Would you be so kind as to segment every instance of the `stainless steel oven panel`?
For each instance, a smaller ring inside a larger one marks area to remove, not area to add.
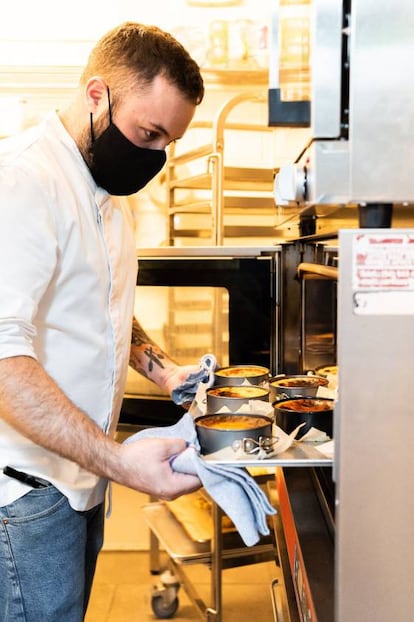
[[[369,292],[368,296],[383,297],[371,314],[358,312],[356,296],[360,288],[357,269],[361,256],[358,252],[362,236],[367,234],[367,229],[340,231],[340,255],[338,290],[338,325],[339,411],[335,409],[335,418],[339,418],[335,431],[335,471],[337,496],[336,547],[336,622],[362,621],[367,622],[409,621],[413,619],[413,598],[412,581],[414,566],[412,551],[414,547],[412,474],[414,470],[414,453],[411,440],[413,414],[412,389],[414,340],[413,321],[414,312],[412,303],[400,303],[398,315],[388,312],[383,296],[401,295],[401,301],[405,300],[404,292],[395,293],[393,289]],[[393,237],[406,234],[414,237],[414,229],[394,229],[386,241],[390,246],[389,255],[379,254],[376,248],[368,250],[380,269],[386,270],[400,253],[397,248],[392,249]],[[386,230],[369,229],[370,235],[384,235]],[[411,254],[407,252],[405,260],[409,264]]]
[[[289,205],[294,206],[298,204],[308,203],[313,205],[324,204],[347,204],[350,196],[349,179],[349,142],[344,140],[322,140],[313,142],[304,152],[299,161],[295,164],[282,166],[275,179],[275,200],[277,205]]]
[[[342,42],[342,0],[313,0],[312,5],[311,69],[311,120],[312,136],[319,139],[339,137],[340,133],[341,66]]]
[[[394,202],[414,200],[414,188],[410,163],[414,161],[414,65],[411,61],[413,51],[414,5],[411,0],[367,0],[363,2],[353,2],[351,17],[350,123],[350,179],[350,198],[359,202]]]
[[[349,141],[318,141],[313,143],[305,153],[298,167],[301,171],[302,185],[302,197],[296,197],[301,201],[305,200],[313,204],[328,204],[347,203],[349,198]]]

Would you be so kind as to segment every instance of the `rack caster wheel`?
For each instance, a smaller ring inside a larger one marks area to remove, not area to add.
[[[170,602],[162,595],[153,595],[151,600],[151,604],[152,610],[155,616],[159,619],[168,619],[173,618],[178,608],[179,604],[178,596],[176,597]]]
[[[154,588],[151,597],[151,606],[155,616],[160,619],[169,619],[173,617],[178,609],[179,603],[177,595],[180,586],[173,574],[169,571],[165,571],[161,576],[162,585]]]

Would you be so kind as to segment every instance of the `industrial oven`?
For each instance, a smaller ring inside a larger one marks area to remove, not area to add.
[[[339,396],[335,410],[335,454],[333,476],[335,495],[335,622],[413,620],[413,602],[410,581],[414,567],[410,551],[414,543],[412,495],[408,491],[414,458],[406,439],[411,418],[410,395],[411,356],[414,344],[413,330],[414,296],[412,239],[414,234],[412,170],[414,150],[412,36],[414,24],[414,6],[407,0],[366,0],[282,0],[274,2],[269,99],[269,123],[275,127],[309,127],[309,138],[290,165],[281,168],[275,181],[275,197],[280,210],[296,208],[300,235],[291,247],[290,274],[301,264],[315,263],[314,273],[321,275],[328,264],[321,249],[334,242],[337,248],[336,319],[336,360],[339,370]],[[302,347],[310,335],[298,311],[291,328],[301,327],[303,336],[294,343]],[[322,307],[311,294],[299,308]],[[296,353],[285,349],[287,365],[294,365]],[[298,299],[311,284],[311,277],[300,292],[294,289]]]

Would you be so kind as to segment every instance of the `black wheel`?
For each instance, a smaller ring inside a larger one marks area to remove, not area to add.
[[[172,618],[175,614],[178,608],[179,602],[178,597],[176,597],[170,602],[166,602],[162,595],[152,596],[151,604],[153,612],[157,618],[162,619],[167,619]]]

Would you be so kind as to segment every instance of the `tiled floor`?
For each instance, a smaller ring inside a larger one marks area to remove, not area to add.
[[[156,619],[151,607],[151,592],[154,585],[159,581],[159,577],[150,575],[148,552],[103,551],[99,558],[95,580],[86,622],[149,622]],[[274,620],[270,594],[270,583],[277,574],[277,569],[273,561],[224,570],[222,574],[222,622],[245,622],[258,619],[262,622],[270,622]],[[206,606],[211,606],[211,572],[206,565],[186,565],[186,574]],[[173,619],[180,622],[205,619],[204,614],[189,598],[183,587],[178,591],[179,607]]]

